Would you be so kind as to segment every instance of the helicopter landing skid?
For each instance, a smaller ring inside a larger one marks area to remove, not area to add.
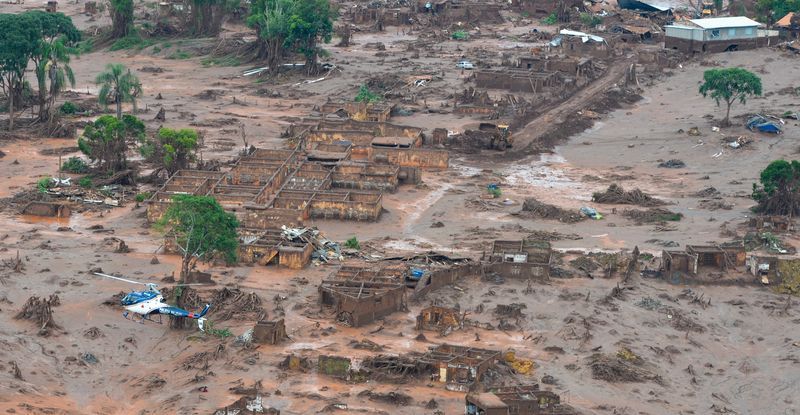
[[[142,315],[139,321],[138,322],[143,325],[145,321],[148,321],[159,324],[163,324],[162,321],[162,317],[160,314],[158,315],[159,319],[157,320],[152,319],[145,315]],[[136,322],[136,320],[134,316],[129,316],[130,313],[126,311],[126,312],[123,313],[123,317],[134,322]],[[136,313],[133,314],[136,315]]]

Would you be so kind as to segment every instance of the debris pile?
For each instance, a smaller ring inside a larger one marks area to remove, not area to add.
[[[53,316],[52,307],[60,305],[60,298],[55,294],[46,299],[42,299],[37,296],[30,297],[24,305],[22,309],[15,317],[15,319],[33,320],[40,328],[39,335],[45,335],[49,334],[49,328],[56,329],[61,328],[53,321]]]
[[[591,200],[597,203],[610,204],[625,204],[636,205],[646,207],[651,207],[662,206],[668,203],[651,196],[637,188],[631,191],[625,191],[622,187],[617,184],[611,184],[605,192],[594,192]]]
[[[653,209],[641,210],[637,210],[631,209],[622,211],[622,215],[625,217],[635,221],[637,224],[658,223],[672,221],[680,221],[683,217],[682,213],[678,213],[662,208],[651,208]]]
[[[683,168],[687,165],[681,160],[677,159],[671,159],[666,161],[665,161],[658,164],[658,167],[665,168]]]
[[[332,241],[322,237],[318,229],[314,228],[289,228],[283,225],[281,228],[283,237],[288,241],[296,243],[300,242],[312,245],[314,250],[312,257],[315,261],[325,263],[331,260],[342,260],[340,247],[338,243]]]
[[[230,289],[226,287],[215,291],[209,303],[215,305],[215,320],[222,321],[233,319],[254,319],[258,321],[266,320],[267,314],[263,307],[263,302],[261,298],[253,292],[245,292],[238,288]]]
[[[574,223],[579,222],[585,219],[585,217],[577,212],[566,210],[553,205],[544,203],[534,198],[525,198],[522,208],[522,212],[526,213],[529,216],[544,219],[554,219],[566,223]]]
[[[588,365],[591,370],[592,378],[613,383],[640,383],[650,381],[660,384],[664,383],[661,377],[654,373],[646,367],[646,363],[639,357],[632,353],[628,354],[619,352],[615,355],[611,355],[596,353],[588,358]],[[629,359],[630,355],[635,356],[637,359]]]
[[[361,398],[366,398],[372,401],[381,402],[399,406],[407,406],[413,403],[413,398],[410,396],[401,392],[376,393],[370,390],[365,390],[356,395]]]
[[[9,259],[5,259],[0,262],[0,266],[2,266],[2,268],[9,269],[15,272],[21,272],[25,270],[24,262],[21,260],[20,255],[18,250],[16,256]]]

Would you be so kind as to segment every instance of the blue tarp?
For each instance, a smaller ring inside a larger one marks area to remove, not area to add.
[[[762,116],[758,115],[750,118],[746,123],[746,127],[752,131],[758,130],[760,132],[776,134],[779,134],[783,131],[779,124]]]

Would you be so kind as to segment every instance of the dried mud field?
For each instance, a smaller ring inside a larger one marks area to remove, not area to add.
[[[495,384],[538,383],[582,414],[800,414],[800,300],[757,284],[673,284],[644,271],[624,280],[590,272],[551,276],[546,283],[468,275],[407,304],[407,309],[361,327],[346,327],[320,306],[318,286],[341,265],[336,261],[295,270],[271,265],[199,266],[212,275],[215,286],[196,289],[206,298],[225,289],[257,294],[258,304],[241,312],[241,302],[211,310],[208,319],[234,334],[223,338],[124,319],[112,296],[131,287],[91,275],[97,269],[167,286],[163,279],[180,273],[180,257],[163,253],[164,236],[146,222],[146,207],[128,196],[122,207],[94,208],[61,219],[22,215],[5,205],[0,214],[0,412],[22,414],[208,414],[257,393],[264,405],[286,414],[339,413],[386,414],[463,414],[465,392],[449,391],[433,379],[409,378],[397,383],[340,381],[310,368],[283,368],[287,354],[314,361],[321,355],[345,356],[357,363],[377,354],[396,356],[419,352],[443,343],[515,353],[534,362],[531,373],[493,372]],[[799,58],[772,47],[692,58],[641,83],[636,101],[612,103],[586,130],[570,125],[593,104],[591,96],[553,104],[561,112],[546,122],[574,132],[546,151],[531,151],[519,145],[505,151],[451,152],[448,170],[424,172],[421,183],[383,194],[383,211],[378,222],[310,220],[329,239],[342,242],[355,235],[375,258],[429,251],[480,261],[495,240],[550,239],[556,267],[567,268],[575,257],[641,249],[643,271],[655,270],[662,249],[719,243],[743,235],[754,202],[749,198],[760,171],[773,159],[795,159],[800,151],[800,121],[786,119],[779,137],[751,132],[742,126],[748,115],[798,111]],[[438,74],[414,102],[418,111],[393,117],[392,123],[420,127],[430,134],[435,127],[461,132],[481,121],[451,112],[447,106],[467,85],[469,74],[454,68],[459,58],[487,50],[515,52],[531,46],[516,44],[510,37],[530,32],[528,26],[505,23],[484,29],[488,34],[467,42],[446,40],[409,49],[424,33],[388,26],[384,32],[355,32],[351,47],[330,47],[328,60],[339,68],[323,81],[303,84],[307,77],[295,73],[274,81],[241,76],[254,65],[227,66],[203,65],[201,56],[170,60],[169,52],[96,50],[72,61],[77,80],[73,95],[97,94],[94,76],[108,62],[122,63],[138,72],[145,90],[139,106],[148,129],[197,127],[205,132],[201,158],[228,162],[242,149],[241,130],[245,129],[248,143],[260,148],[285,148],[284,130],[329,99],[351,98],[366,80],[388,82],[422,73]],[[74,138],[3,135],[0,139],[0,199],[34,187],[40,178],[56,174],[61,156],[79,155]],[[733,126],[716,132],[722,110],[696,92],[705,69],[736,66],[751,70],[762,78],[764,95],[732,108]],[[666,224],[642,223],[623,215],[629,205],[595,204],[591,195],[614,185],[646,191],[683,219]],[[430,305],[457,308],[472,324],[446,335],[414,330],[418,313]],[[588,205],[600,210],[605,219],[568,223],[529,216],[520,210],[526,197],[573,211]],[[278,344],[238,345],[235,338],[253,327],[259,310],[271,319],[284,318],[289,340]],[[42,331],[35,321],[16,318],[30,297],[48,298],[57,295],[49,328]],[[58,6],[82,29],[111,24],[106,15],[90,21],[72,2]],[[600,92],[621,88],[611,64]],[[535,120],[514,134],[533,138],[543,126]],[[0,4],[3,14],[41,7],[29,4]],[[208,47],[212,40],[180,40],[183,50]],[[501,199],[482,198],[491,182],[503,189]],[[227,26],[222,35],[232,37],[250,30],[240,24]],[[731,149],[725,137],[750,137],[748,145]],[[684,161],[685,168],[660,168],[659,163],[673,159]],[[800,241],[795,234],[786,234],[783,242],[797,247]],[[166,109],[166,121],[153,120],[160,107]],[[371,45],[379,42],[386,48],[379,57]],[[510,303],[519,310],[511,316],[502,310]],[[391,393],[410,396],[411,400],[393,400]],[[716,189],[710,205],[706,188]],[[140,190],[154,191],[154,185],[142,184]]]

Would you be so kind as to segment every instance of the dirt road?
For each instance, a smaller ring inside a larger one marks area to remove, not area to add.
[[[520,149],[522,154],[529,154],[537,149],[536,142],[552,133],[557,129],[562,128],[562,124],[567,121],[569,115],[587,107],[602,96],[601,94],[618,82],[624,75],[626,70],[636,59],[627,57],[610,66],[604,75],[561,103],[544,112],[526,124],[522,130],[514,136],[515,148]],[[558,140],[547,140],[552,146]]]

